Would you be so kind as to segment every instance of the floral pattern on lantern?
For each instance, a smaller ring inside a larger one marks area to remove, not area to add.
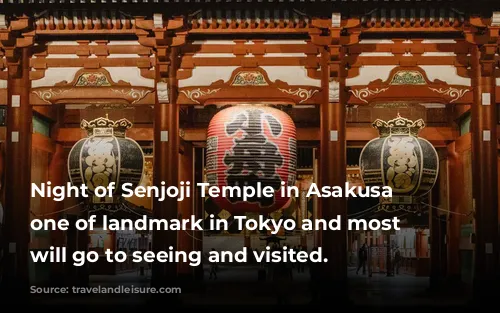
[[[439,168],[439,159],[435,148],[425,139],[418,137],[418,132],[426,126],[423,120],[412,121],[398,115],[395,119],[388,121],[377,120],[371,125],[379,131],[379,137],[368,142],[361,152],[360,161],[360,168],[363,181],[366,186],[388,186],[392,188],[393,197],[391,201],[400,209],[404,209],[405,204],[415,204],[432,189],[437,180]]]
[[[114,196],[120,197],[121,187],[124,183],[132,183],[131,188],[135,188],[140,182],[143,175],[144,165],[144,157],[142,149],[136,141],[125,137],[126,130],[132,127],[132,123],[126,119],[121,119],[117,121],[113,121],[107,118],[101,117],[89,122],[84,119],[81,123],[81,128],[87,130],[88,137],[80,140],[73,146],[69,154],[68,161],[68,171],[71,183],[76,186],[85,185],[91,195],[95,195],[95,189],[100,186],[106,187],[115,182]],[[95,196],[93,201],[98,201]]]
[[[296,178],[296,129],[291,117],[282,111],[271,107],[255,105],[239,105],[224,109],[215,115],[209,124],[207,138],[206,163],[206,176],[209,184],[221,188],[225,186],[252,186],[257,188],[259,182],[262,188],[270,185],[274,191],[274,197],[256,197],[243,201],[239,196],[227,197],[213,197],[214,202],[222,209],[226,210],[234,215],[252,213],[267,214],[280,209],[289,201],[289,197],[282,197],[280,190],[284,181],[284,186],[294,186]]]

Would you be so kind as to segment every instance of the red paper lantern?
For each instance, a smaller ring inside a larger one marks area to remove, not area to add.
[[[225,198],[221,196],[213,198],[217,205],[233,214],[243,214],[247,212],[256,212],[262,214],[267,214],[280,209],[287,203],[290,197],[283,197],[281,193],[282,183],[286,186],[294,186],[296,177],[296,128],[290,116],[280,110],[266,106],[252,105],[240,105],[227,108],[216,114],[211,121],[208,128],[206,158],[206,174],[208,183],[221,189],[225,186],[252,186],[257,188],[259,182],[261,187],[270,186],[274,189],[274,197],[253,197],[244,201],[235,195]]]

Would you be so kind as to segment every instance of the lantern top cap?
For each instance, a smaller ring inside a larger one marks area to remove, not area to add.
[[[421,119],[414,121],[408,119],[400,116],[398,112],[397,118],[388,121],[384,121],[379,119],[375,120],[372,125],[374,128],[378,129],[380,137],[385,137],[391,135],[407,135],[418,136],[419,131],[425,127],[425,122]]]
[[[112,135],[122,137],[124,137],[126,130],[130,129],[133,125],[128,119],[124,118],[114,121],[108,118],[108,116],[106,113],[106,117],[100,117],[90,121],[85,120],[85,119],[81,121],[80,127],[86,130],[89,136],[104,135]]]

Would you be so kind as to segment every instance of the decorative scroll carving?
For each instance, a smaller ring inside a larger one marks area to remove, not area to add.
[[[467,104],[473,102],[472,93],[467,93],[471,89],[469,85],[461,84],[450,84],[445,81],[437,79],[430,80],[423,68],[416,66],[410,67],[398,67],[392,70],[389,75],[387,80],[378,79],[367,84],[355,86],[351,85],[348,103],[352,105],[367,103],[390,103],[395,101],[400,102],[418,102],[422,104],[439,104],[443,105],[450,104]]]
[[[310,99],[315,93],[320,92],[316,89],[313,89],[309,90],[301,88],[295,89],[297,90],[289,89],[277,88],[281,91],[290,95],[297,96],[301,98],[300,102],[298,103],[302,103]]]
[[[215,93],[219,91],[221,88],[212,89],[208,89],[205,91],[200,88],[196,88],[198,89],[188,90],[181,90],[182,93],[188,98],[192,101],[199,104],[200,103],[197,99],[202,96],[210,95]]]
[[[122,95],[125,97],[130,97],[132,100],[131,104],[134,104],[144,98],[147,94],[151,92],[151,90],[145,89],[140,89],[142,90],[131,88],[129,89],[110,89],[114,92]]]
[[[241,71],[236,74],[231,84],[231,86],[268,86],[268,84],[264,76],[261,72],[255,71]]]
[[[99,103],[130,104],[145,103],[154,104],[154,97],[148,97],[145,99],[148,94],[153,93],[154,89],[149,87],[137,86],[132,86],[130,83],[120,80],[116,82],[111,78],[110,73],[101,67],[100,69],[81,69],[74,75],[73,80],[69,82],[64,80],[54,84],[53,87],[37,87],[32,90],[33,95],[30,101],[34,104],[53,104],[58,103],[62,104],[85,105]]]
[[[386,91],[390,88],[378,88],[374,90],[372,90],[368,88],[362,88],[364,89],[353,90],[349,90],[355,97],[362,101],[366,103],[368,103],[368,101],[366,99],[367,97],[372,96]]]
[[[46,103],[51,104],[51,100],[55,97],[60,96],[64,94],[72,91],[74,89],[55,89],[49,88],[51,89],[41,90],[36,90],[32,92],[37,95],[40,99]]]
[[[399,71],[395,73],[390,83],[390,85],[426,85],[427,83],[425,79],[422,74],[418,71],[410,71],[404,70],[406,71]]]
[[[179,93],[177,100],[179,104],[199,104],[203,105],[207,104],[232,103],[241,103],[243,100],[249,103],[266,102],[292,105],[301,104],[313,104],[321,102],[321,87],[313,85],[292,85],[279,79],[271,80],[266,72],[263,68],[257,67],[252,68],[246,67],[241,67],[234,70],[229,78],[220,79],[208,85],[191,86],[181,87]],[[332,91],[333,99],[338,98],[338,82],[331,82]]]
[[[449,103],[452,103],[458,100],[463,97],[466,93],[470,91],[469,89],[460,89],[452,87],[446,88],[435,88],[429,87],[429,89],[433,91],[452,98]]]

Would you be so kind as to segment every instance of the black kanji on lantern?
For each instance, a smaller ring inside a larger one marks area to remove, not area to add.
[[[279,150],[277,145],[269,141],[264,131],[263,122],[267,122],[272,136],[276,137],[282,134],[282,125],[275,117],[259,109],[249,109],[235,116],[233,121],[225,125],[225,131],[228,136],[233,136],[239,131],[243,132],[242,137],[234,139],[234,144],[230,152],[226,152],[223,160],[225,165],[228,166],[227,175],[227,184],[230,186],[252,186],[257,189],[257,183],[260,182],[262,187],[271,186],[274,190],[278,190],[281,186],[281,179],[275,169],[282,166],[284,159]],[[247,201],[259,204],[262,208],[274,204],[274,197],[255,197]],[[241,202],[242,198],[235,195],[227,200],[232,203]]]

